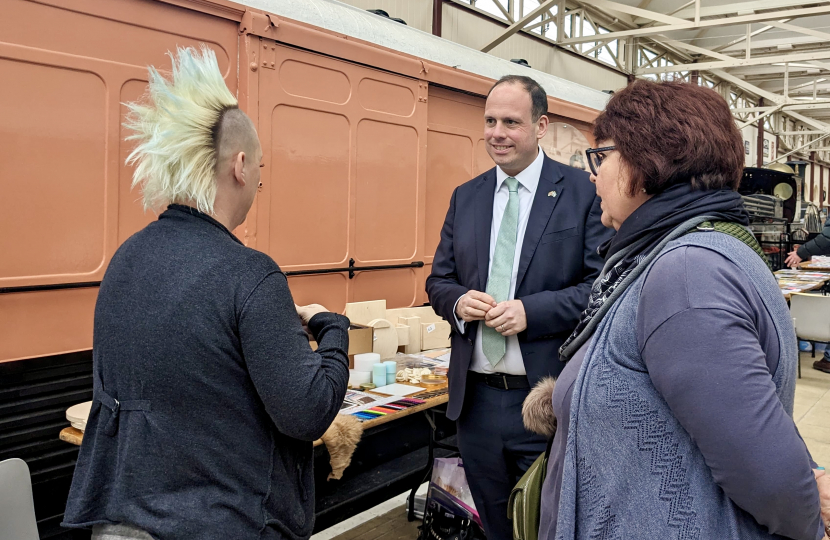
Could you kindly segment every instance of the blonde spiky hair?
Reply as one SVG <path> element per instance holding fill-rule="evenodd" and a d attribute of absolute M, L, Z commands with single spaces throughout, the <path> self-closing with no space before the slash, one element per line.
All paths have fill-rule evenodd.
<path fill-rule="evenodd" d="M 216 191 L 216 139 L 219 121 L 227 110 L 237 108 L 238 102 L 224 82 L 214 52 L 203 45 L 200 51 L 190 48 L 178 48 L 176 56 L 168 52 L 173 64 L 172 80 L 166 80 L 153 66 L 149 67 L 149 103 L 126 103 L 130 111 L 124 126 L 134 132 L 127 139 L 139 142 L 127 159 L 127 165 L 137 164 L 133 177 L 132 187 L 141 185 L 145 209 L 158 209 L 169 203 L 194 201 L 200 211 L 212 215 Z"/>

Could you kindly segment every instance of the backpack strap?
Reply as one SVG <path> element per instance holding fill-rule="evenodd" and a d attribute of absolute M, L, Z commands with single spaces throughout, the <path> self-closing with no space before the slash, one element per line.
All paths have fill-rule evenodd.
<path fill-rule="evenodd" d="M 733 237 L 742 242 L 752 249 L 765 263 L 772 273 L 772 266 L 754 235 L 745 227 L 737 223 L 722 221 L 704 221 L 695 227 L 689 230 L 686 234 L 697 232 L 708 232 L 715 231 L 723 233 Z"/>

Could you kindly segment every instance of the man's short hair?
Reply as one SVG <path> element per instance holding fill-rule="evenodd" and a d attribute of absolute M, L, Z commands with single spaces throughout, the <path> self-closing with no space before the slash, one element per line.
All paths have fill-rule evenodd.
<path fill-rule="evenodd" d="M 504 84 L 519 84 L 528 92 L 531 98 L 531 120 L 535 122 L 548 111 L 547 95 L 544 89 L 533 79 L 527 76 L 515 75 L 506 75 L 499 79 L 491 88 L 488 92 L 487 98 L 497 86 Z"/>

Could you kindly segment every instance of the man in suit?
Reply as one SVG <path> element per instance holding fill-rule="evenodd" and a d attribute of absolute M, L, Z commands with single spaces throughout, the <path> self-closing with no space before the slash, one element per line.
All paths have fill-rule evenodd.
<path fill-rule="evenodd" d="M 426 286 L 431 304 L 453 327 L 447 418 L 457 421 L 459 445 L 472 494 L 489 540 L 512 540 L 512 527 L 507 515 L 507 499 L 515 483 L 546 447 L 546 440 L 523 429 L 521 405 L 531 386 L 545 376 L 557 376 L 565 365 L 559 360 L 558 349 L 577 324 L 579 315 L 587 305 L 591 285 L 601 270 L 603 261 L 595 250 L 612 232 L 600 223 L 600 202 L 587 173 L 553 161 L 543 153 L 538 142 L 546 133 L 548 125 L 546 92 L 533 80 L 523 76 L 503 76 L 491 89 L 485 105 L 485 143 L 496 167 L 455 189 Z"/>

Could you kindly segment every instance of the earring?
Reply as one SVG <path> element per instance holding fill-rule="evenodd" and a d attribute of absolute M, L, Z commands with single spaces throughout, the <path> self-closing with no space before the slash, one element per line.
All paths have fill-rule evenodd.
<path fill-rule="evenodd" d="M 642 193 L 646 193 L 646 188 L 643 188 L 641 189 Z"/>

